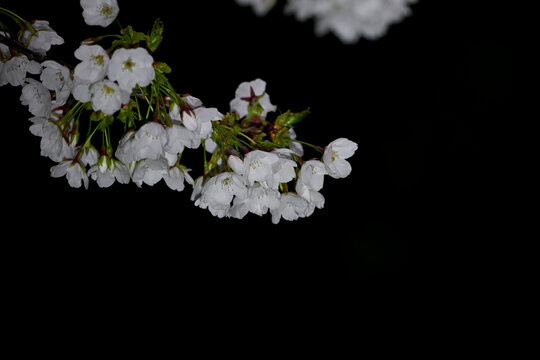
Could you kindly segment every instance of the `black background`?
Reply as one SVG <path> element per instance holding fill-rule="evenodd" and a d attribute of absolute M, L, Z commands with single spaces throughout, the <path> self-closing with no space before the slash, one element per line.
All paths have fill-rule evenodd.
<path fill-rule="evenodd" d="M 312 109 L 311 115 L 296 129 L 300 139 L 324 146 L 338 137 L 347 137 L 360 145 L 351 162 L 354 170 L 347 179 L 335 180 L 327 177 L 322 191 L 327 205 L 308 219 L 273 226 L 269 215 L 261 218 L 250 214 L 243 221 L 213 218 L 208 211 L 196 208 L 189 200 L 191 191 L 173 192 L 162 182 L 154 187 L 116 184 L 108 189 L 101 189 L 92 181 L 89 190 L 70 188 L 66 180 L 49 177 L 50 160 L 39 156 L 39 139 L 28 132 L 30 114 L 19 102 L 20 89 L 7 86 L 0 89 L 2 109 L 4 151 L 2 164 L 4 223 L 2 256 L 8 265 L 7 275 L 18 289 L 53 296 L 60 290 L 85 295 L 89 287 L 109 293 L 119 289 L 160 298 L 178 291 L 186 296 L 202 290 L 223 298 L 224 290 L 244 289 L 270 298 L 276 288 L 287 292 L 317 289 L 326 296 L 339 297 L 338 289 L 361 292 L 366 297 L 373 297 L 372 284 L 380 291 L 393 293 L 390 303 L 403 301 L 416 291 L 429 291 L 443 280 L 441 269 L 459 273 L 472 250 L 486 241 L 481 238 L 482 210 L 488 198 L 483 175 L 492 171 L 486 139 L 490 139 L 490 125 L 509 115 L 512 92 L 512 45 L 500 22 L 507 10 L 491 1 L 421 1 L 412 6 L 413 15 L 391 28 L 385 38 L 345 46 L 332 35 L 316 38 L 312 22 L 300 23 L 277 8 L 262 19 L 231 1 L 188 1 L 173 9 L 172 2 L 152 2 L 155 6 L 120 0 L 119 22 L 146 33 L 156 17 L 165 23 L 165 40 L 153 57 L 172 66 L 171 80 L 178 92 L 196 95 L 207 105 L 226 113 L 238 83 L 263 78 L 272 101 L 281 111 Z M 76 65 L 73 52 L 84 38 L 118 31 L 116 22 L 106 29 L 85 26 L 77 0 L 52 7 L 46 2 L 33 3 L 30 8 L 24 2 L 2 0 L 2 5 L 29 19 L 45 19 L 67 42 L 48 53 Z M 201 154 L 184 156 L 196 168 Z M 440 266 L 452 258 L 452 266 Z"/>

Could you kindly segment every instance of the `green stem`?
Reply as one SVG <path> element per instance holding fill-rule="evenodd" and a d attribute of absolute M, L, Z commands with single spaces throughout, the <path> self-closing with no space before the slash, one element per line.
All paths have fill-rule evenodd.
<path fill-rule="evenodd" d="M 30 23 L 15 13 L 9 10 L 2 7 L 0 7 L 0 13 L 1 13 L 9 17 L 19 24 L 19 26 L 24 29 L 30 31 L 31 35 L 37 36 L 38 34 L 37 32 Z"/>
<path fill-rule="evenodd" d="M 83 147 L 84 148 L 85 148 L 89 145 L 92 138 L 96 131 L 102 127 L 101 124 L 103 123 L 99 123 L 89 136 L 87 136 L 87 138 Z"/>
<path fill-rule="evenodd" d="M 296 142 L 310 147 L 321 153 L 324 153 L 324 150 L 323 150 L 319 147 L 315 145 L 302 141 L 294 139 L 289 139 L 286 141 L 291 142 Z"/>

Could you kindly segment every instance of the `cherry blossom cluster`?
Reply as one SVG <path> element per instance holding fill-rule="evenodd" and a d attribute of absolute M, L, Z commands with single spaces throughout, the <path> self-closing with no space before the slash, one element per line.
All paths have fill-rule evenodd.
<path fill-rule="evenodd" d="M 274 121 L 267 121 L 268 114 L 276 110 L 266 90 L 266 83 L 260 79 L 249 82 L 244 82 L 238 87 L 235 98 L 230 102 L 231 112 L 222 118 L 213 136 L 214 143 L 218 144 L 213 150 L 213 155 L 204 177 L 199 177 L 195 182 L 192 198 L 197 206 L 208 210 L 216 217 L 231 217 L 240 219 L 250 212 L 260 216 L 270 212 L 274 223 L 278 223 L 282 218 L 288 221 L 310 216 L 316 208 L 323 208 L 325 200 L 320 191 L 323 186 L 325 174 L 335 178 L 345 178 L 353 171 L 347 159 L 352 156 L 357 149 L 357 144 L 343 137 L 332 142 L 324 149 L 297 140 L 293 126 L 307 115 L 307 111 L 300 113 L 287 112 L 278 116 Z M 303 159 L 304 151 L 302 144 L 312 147 L 322 154 L 322 158 Z M 234 126 L 238 123 L 243 124 L 246 141 L 239 137 L 240 142 L 231 141 L 230 134 L 240 130 Z M 267 137 L 271 140 L 257 141 L 254 139 Z"/>
<path fill-rule="evenodd" d="M 410 14 L 410 5 L 418 0 L 288 0 L 285 9 L 286 13 L 294 15 L 301 22 L 312 18 L 315 23 L 315 31 L 318 36 L 322 36 L 330 32 L 334 33 L 343 43 L 349 44 L 357 42 L 360 38 L 375 39 L 382 37 L 391 24 L 401 21 L 404 17 Z M 241 5 L 250 5 L 258 16 L 262 16 L 269 12 L 277 2 L 277 0 L 235 0 Z"/>
<path fill-rule="evenodd" d="M 44 21 L 29 22 L 1 6 L 0 13 L 14 20 L 20 27 L 18 34 L 0 31 L 0 86 L 9 84 L 21 88 L 21 102 L 32 114 L 30 132 L 40 138 L 40 154 L 56 163 L 50 171 L 52 177 L 66 177 L 69 186 L 89 188 L 91 179 L 101 188 L 110 187 L 115 183 L 153 186 L 162 180 L 172 190 L 183 191 L 188 183 L 193 189 L 191 199 L 199 208 L 208 209 L 213 216 L 241 218 L 251 213 L 261 216 L 270 212 L 273 223 L 310 216 L 316 208 L 323 208 L 325 200 L 321 192 L 325 176 L 344 178 L 352 172 L 349 159 L 357 149 L 357 144 L 345 138 L 339 138 L 323 148 L 297 139 L 296 127 L 310 111 L 278 113 L 266 90 L 266 82 L 261 79 L 240 83 L 226 113 L 204 105 L 201 100 L 193 96 L 176 92 L 166 76 L 173 70 L 167 64 L 155 60 L 151 54 L 160 46 L 164 26 L 158 19 L 149 33 L 137 32 L 129 26 L 114 34 L 84 40 L 74 53 L 79 63 L 72 65 L 46 58 L 51 45 L 61 45 L 65 41 Z M 84 20 L 89 25 L 106 27 L 115 21 L 119 8 L 116 0 L 81 0 Z M 202 148 L 203 174 L 194 179 L 182 159 L 183 151 Z M 305 155 L 310 151 L 316 153 L 317 157 Z M 1 29 L 7 29 L 0 19 Z"/>

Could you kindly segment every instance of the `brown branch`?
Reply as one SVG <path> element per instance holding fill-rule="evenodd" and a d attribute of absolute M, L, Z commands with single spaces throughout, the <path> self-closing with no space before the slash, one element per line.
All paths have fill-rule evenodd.
<path fill-rule="evenodd" d="M 45 55 L 43 55 L 28 49 L 23 44 L 18 41 L 12 39 L 1 34 L 0 35 L 0 42 L 19 53 L 23 54 L 30 60 L 37 61 L 35 62 L 42 63 L 48 60 L 53 60 L 62 65 L 70 69 L 74 69 L 74 66 L 62 60 L 51 59 Z"/>
<path fill-rule="evenodd" d="M 28 59 L 36 61 L 40 63 L 46 60 L 47 60 L 46 56 L 36 53 L 30 50 L 25 47 L 19 42 L 0 34 L 0 43 L 2 43 L 12 49 L 14 49 L 18 52 L 24 54 Z"/>

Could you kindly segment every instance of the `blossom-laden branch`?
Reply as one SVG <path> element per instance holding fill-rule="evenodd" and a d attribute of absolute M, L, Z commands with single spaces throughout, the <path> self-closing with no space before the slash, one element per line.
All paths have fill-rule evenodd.
<path fill-rule="evenodd" d="M 273 223 L 310 216 L 316 208 L 323 208 L 325 199 L 321 193 L 325 176 L 344 178 L 352 172 L 348 160 L 357 149 L 357 144 L 345 138 L 337 139 L 324 148 L 296 139 L 295 127 L 309 114 L 309 109 L 298 113 L 288 111 L 272 117 L 277 109 L 266 90 L 266 83 L 260 79 L 239 84 L 229 110 L 225 115 L 215 108 L 205 107 L 201 100 L 188 94 L 181 95 L 174 89 L 167 76 L 172 70 L 167 64 L 154 60 L 152 54 L 162 42 L 164 25 L 158 19 L 148 33 L 137 32 L 130 25 L 118 33 L 85 40 L 74 52 L 79 62 L 74 68 L 49 59 L 41 61 L 31 53 L 45 57 L 51 46 L 63 44 L 64 40 L 44 21 L 29 23 L 6 9 L 0 8 L 0 13 L 16 19 L 20 31 L 15 37 L 1 21 L 0 44 L 0 86 L 8 84 L 22 87 L 21 102 L 32 113 L 30 131 L 41 138 L 41 155 L 49 158 L 57 164 L 51 168 L 51 177 L 66 177 L 70 186 L 88 188 L 91 179 L 100 187 L 109 187 L 116 182 L 154 185 L 162 180 L 173 190 L 184 191 L 186 183 L 193 186 L 192 199 L 195 205 L 208 210 L 215 216 L 241 218 L 250 213 L 261 215 L 271 212 Z M 119 12 L 117 0 L 80 0 L 86 24 L 106 27 L 114 21 Z M 181 158 L 185 150 L 202 148 L 204 172 L 194 180 Z M 309 146 L 321 157 L 305 159 L 304 145 Z"/>

